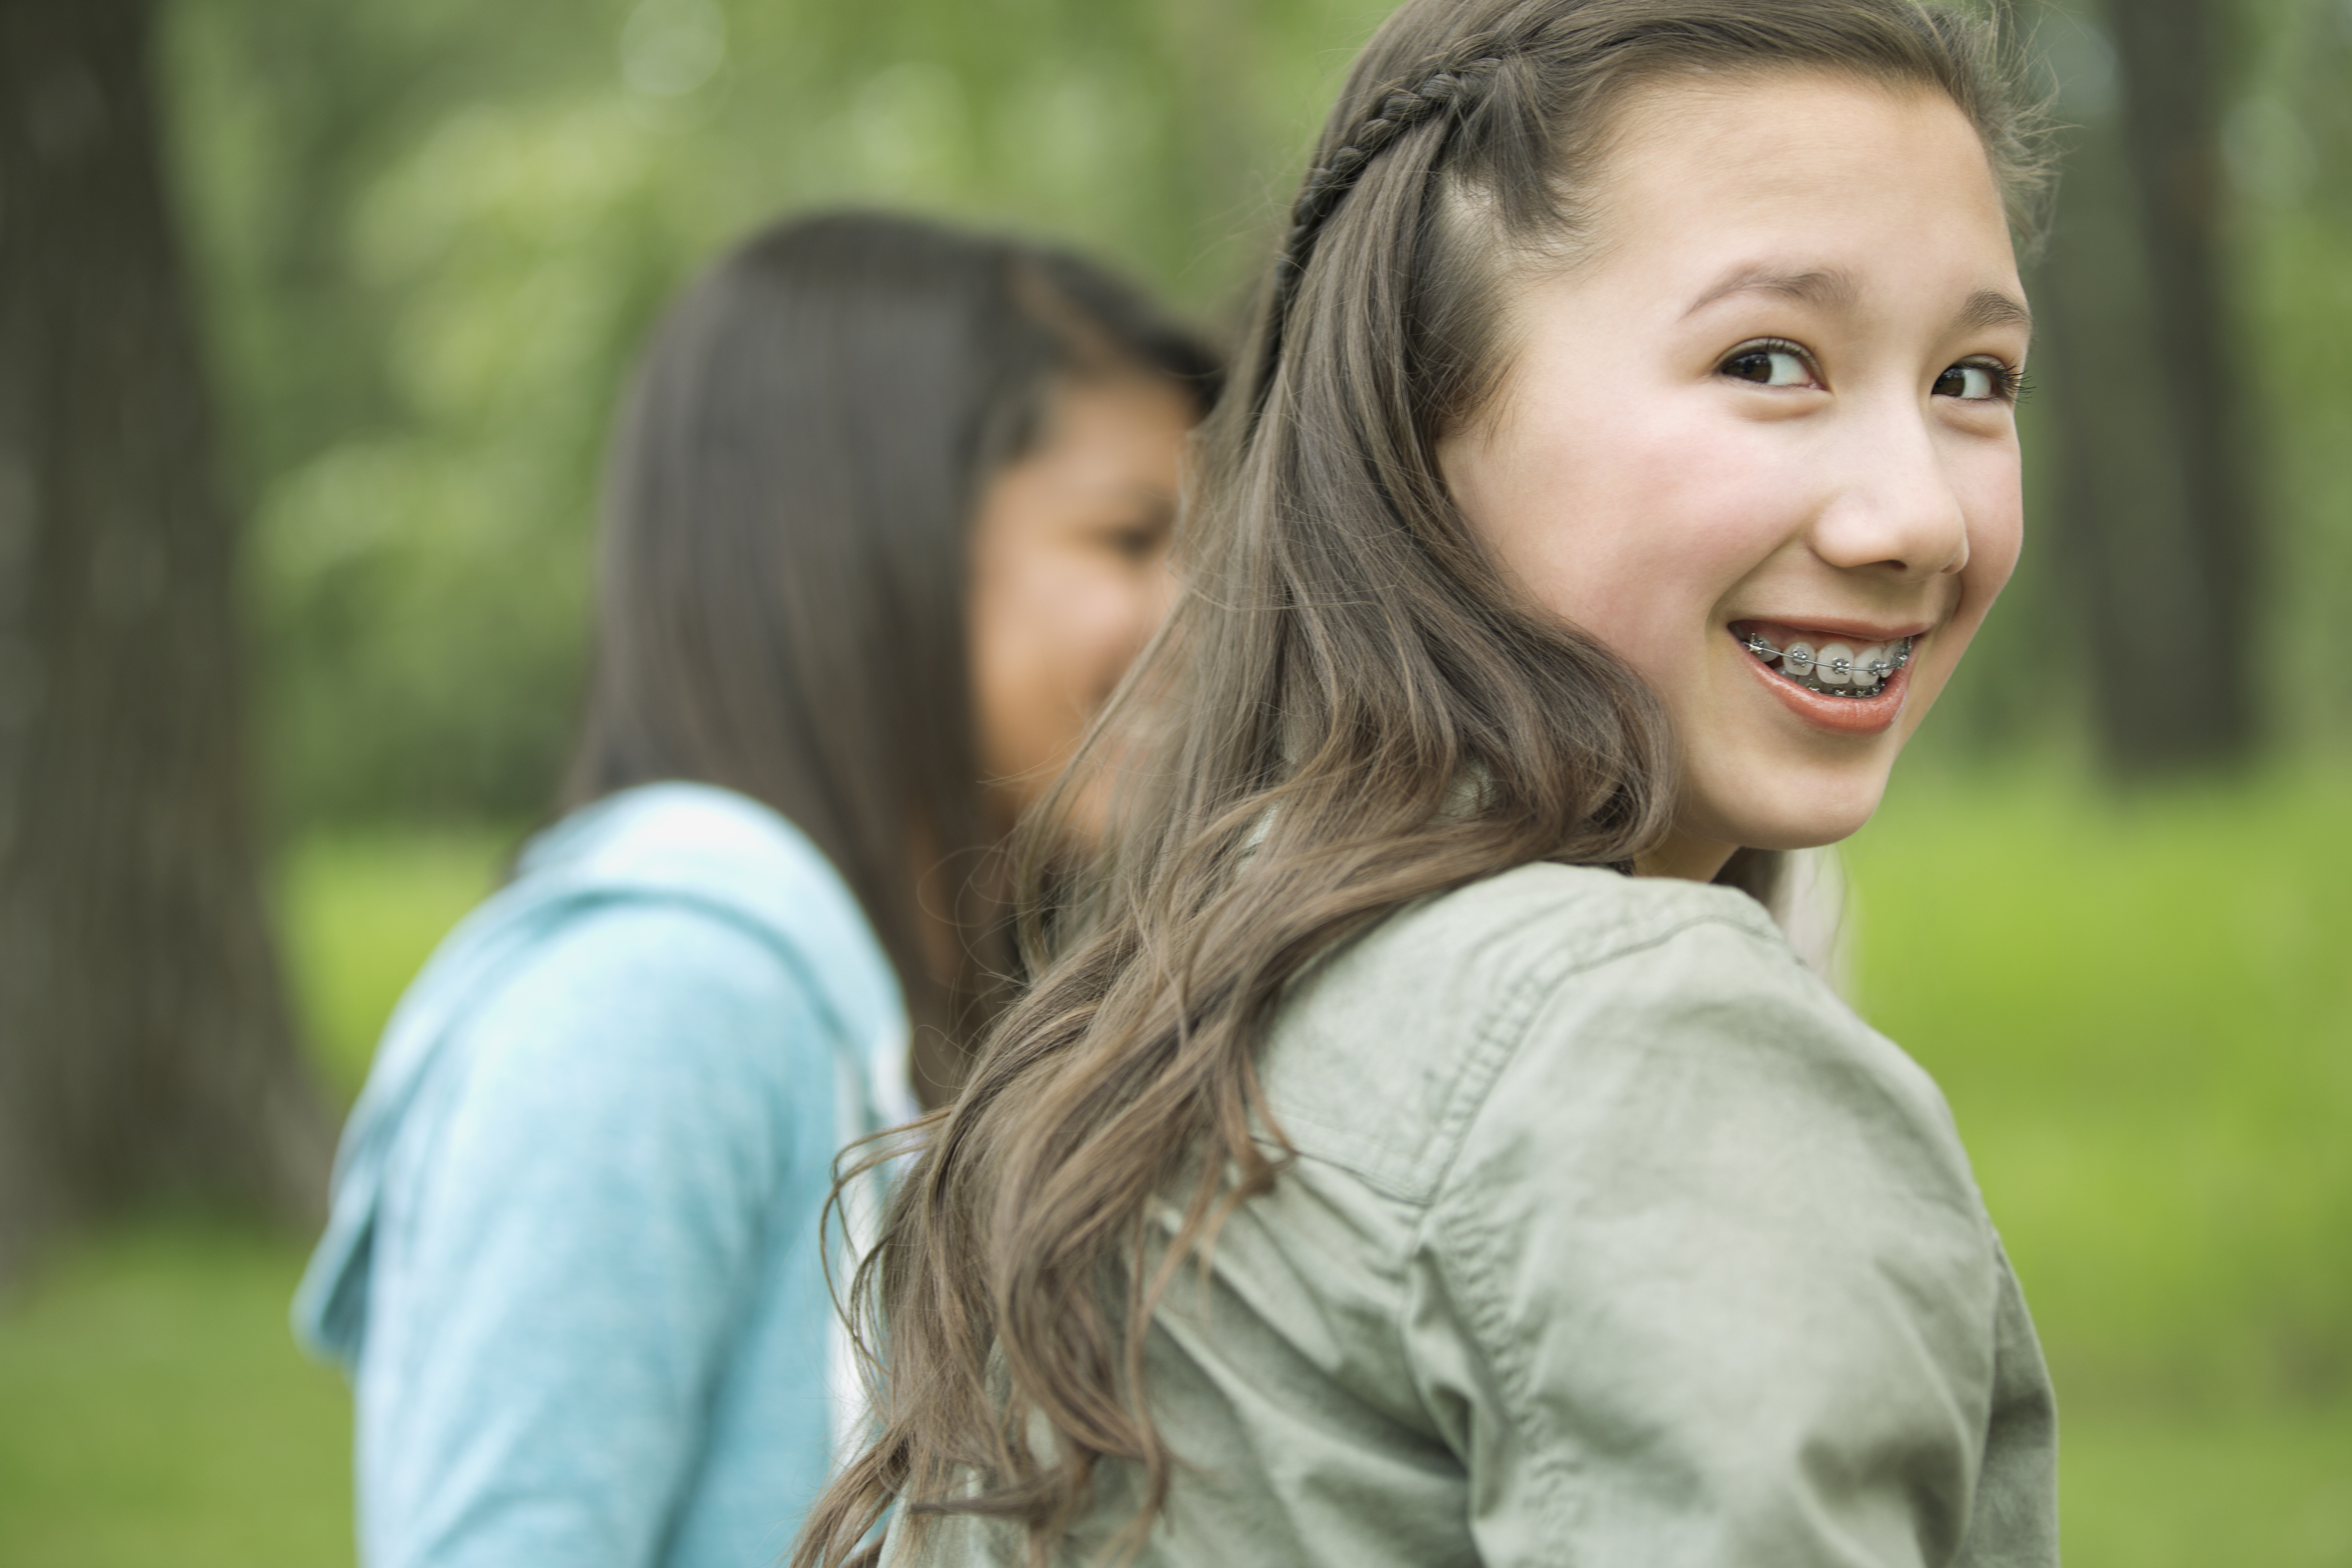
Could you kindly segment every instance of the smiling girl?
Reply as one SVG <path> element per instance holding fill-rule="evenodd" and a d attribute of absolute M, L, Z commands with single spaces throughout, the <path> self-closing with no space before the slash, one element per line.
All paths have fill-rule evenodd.
<path fill-rule="evenodd" d="M 1779 851 L 1832 843 L 1858 829 L 2011 572 L 2021 532 L 2014 403 L 2030 335 L 2011 226 L 2037 181 L 2026 124 L 1977 26 L 1909 0 L 1412 0 L 1367 47 L 1323 136 L 1258 321 L 1255 375 L 1221 413 L 1184 542 L 1188 593 L 1097 741 L 1126 788 L 1079 901 L 1033 910 L 1038 984 L 1005 1018 L 960 1099 L 927 1126 L 857 1299 L 882 1364 L 876 1438 L 812 1514 L 799 1563 L 1006 1563 L 1123 1555 L 1158 1564 L 2038 1564 L 2056 1562 L 2053 1398 L 2028 1315 L 1936 1087 L 1802 966 L 1759 903 Z M 1036 863 L 1066 864 L 1047 826 Z"/>

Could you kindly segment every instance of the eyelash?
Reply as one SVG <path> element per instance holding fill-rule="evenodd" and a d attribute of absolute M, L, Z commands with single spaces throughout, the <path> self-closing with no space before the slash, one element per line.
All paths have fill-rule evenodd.
<path fill-rule="evenodd" d="M 1801 345 L 1791 341 L 1780 338 L 1762 338 L 1741 343 L 1727 353 L 1718 362 L 1717 374 L 1728 374 L 1730 366 L 1742 359 L 1781 353 L 1798 359 L 1817 380 L 1822 380 L 1820 369 L 1811 353 Z"/>
<path fill-rule="evenodd" d="M 1957 363 L 1953 368 L 1970 367 L 1985 369 L 1992 375 L 1994 383 L 1993 400 L 2016 405 L 2031 395 L 2034 385 L 2026 372 L 2005 362 L 1985 356 L 1976 356 Z"/>
<path fill-rule="evenodd" d="M 1974 356 L 1956 363 L 1948 368 L 1976 368 L 1987 371 L 1993 377 L 1994 388 L 1991 400 L 2014 405 L 2030 396 L 2034 386 L 2025 372 L 2000 360 L 1986 356 Z M 1763 338 L 1740 344 L 1718 362 L 1717 374 L 1727 374 L 1730 366 L 1741 358 L 1783 352 L 1800 360 L 1818 381 L 1824 379 L 1813 356 L 1800 344 L 1784 338 Z"/>

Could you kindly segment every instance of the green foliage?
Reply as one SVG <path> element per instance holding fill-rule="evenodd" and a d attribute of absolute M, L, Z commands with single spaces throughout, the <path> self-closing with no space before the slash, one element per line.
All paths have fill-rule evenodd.
<path fill-rule="evenodd" d="M 625 370 L 660 302 L 719 246 L 781 210 L 839 202 L 904 204 L 1063 236 L 1108 254 L 1196 308 L 1222 306 L 1248 269 L 1346 53 L 1385 7 L 1361 0 L 1175 0 L 1118 7 L 1046 0 L 1014 6 L 718 4 L 717 0 L 479 6 L 367 0 L 178 0 L 169 58 L 184 181 L 250 508 L 270 779 L 297 820 L 530 814 L 547 798 L 580 679 L 599 448 Z"/>
<path fill-rule="evenodd" d="M 280 931 L 304 1036 L 328 1089 L 347 1104 L 364 1082 L 374 1047 L 396 1002 L 427 956 L 457 921 L 497 885 L 520 835 L 484 829 L 410 831 L 373 831 L 305 838 L 288 853 L 279 881 Z"/>
<path fill-rule="evenodd" d="M 239 486 L 250 507 L 268 779 L 294 821 L 528 816 L 545 803 L 580 685 L 599 448 L 618 387 L 660 302 L 721 245 L 780 210 L 835 202 L 898 203 L 1062 236 L 1102 251 L 1197 310 L 1230 313 L 1263 256 L 1296 166 L 1353 49 L 1388 7 L 1385 0 L 1027 0 L 985 7 L 933 0 L 861 5 L 740 0 L 174 0 L 167 68 L 183 181 L 230 414 Z M 2330 657 L 2336 607 L 2352 596 L 2352 474 L 2336 453 L 2351 423 L 2352 116 L 2338 88 L 2352 68 L 2352 16 L 2339 0 L 2238 0 L 2242 41 L 2228 140 L 2242 330 L 2276 535 L 2264 653 L 2285 669 L 2273 729 L 2306 746 L 2352 736 L 2352 665 Z M 2023 574 L 1949 700 L 1946 750 L 2050 742 L 2080 727 L 2081 702 L 2048 678 L 2080 634 L 2050 559 L 2053 500 L 2037 490 L 2035 541 Z M 2088 0 L 2035 7 L 2070 119 L 2112 113 L 2115 84 Z"/>

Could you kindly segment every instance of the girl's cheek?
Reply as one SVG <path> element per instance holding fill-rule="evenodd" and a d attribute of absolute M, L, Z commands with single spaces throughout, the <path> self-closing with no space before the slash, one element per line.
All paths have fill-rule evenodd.
<path fill-rule="evenodd" d="M 1966 502 L 1969 519 L 1969 560 L 1963 574 L 1966 595 L 1985 608 L 2007 584 L 2020 559 L 2023 542 L 2022 501 L 2013 464 L 2007 471 L 1990 474 L 1981 489 Z"/>
<path fill-rule="evenodd" d="M 2004 526 L 1988 531 L 1980 542 L 1973 539 L 1969 574 L 1975 580 L 1968 584 L 1971 596 L 1988 603 L 2003 589 L 2015 570 L 2021 552 L 2021 531 L 2012 520 Z"/>
<path fill-rule="evenodd" d="M 1712 617 L 1717 606 L 1805 541 L 1813 520 L 1827 507 L 1830 498 L 1818 492 L 1818 471 L 1780 453 L 1765 452 L 1741 462 L 1728 462 L 1686 495 L 1676 529 L 1660 563 L 1662 572 L 1677 584 L 1685 607 Z"/>

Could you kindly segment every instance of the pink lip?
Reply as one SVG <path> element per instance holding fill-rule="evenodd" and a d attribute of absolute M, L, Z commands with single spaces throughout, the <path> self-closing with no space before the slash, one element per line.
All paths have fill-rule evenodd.
<path fill-rule="evenodd" d="M 1742 637 L 1759 630 L 1776 646 L 1786 646 L 1770 636 L 1777 631 L 1787 637 L 1811 637 L 1813 641 L 1823 636 L 1863 642 L 1884 642 L 1924 635 L 1934 628 L 1935 622 L 1877 624 L 1835 617 L 1801 619 L 1747 616 L 1728 624 L 1735 636 Z"/>
<path fill-rule="evenodd" d="M 1742 643 L 1742 661 L 1795 715 L 1820 729 L 1845 734 L 1872 734 L 1885 731 L 1899 717 L 1908 689 L 1910 665 L 1891 674 L 1876 695 L 1866 698 L 1832 697 L 1814 692 L 1775 671 L 1743 647 L 1746 637 L 1759 633 L 1776 647 L 1787 646 L 1772 635 L 1790 636 L 1792 628 L 1785 623 L 1742 620 L 1732 624 L 1733 636 Z M 1890 632 L 1857 622 L 1831 620 L 1807 623 L 1795 635 L 1822 632 L 1868 642 L 1891 641 L 1906 636 L 1916 637 L 1932 628 L 1927 626 Z"/>

